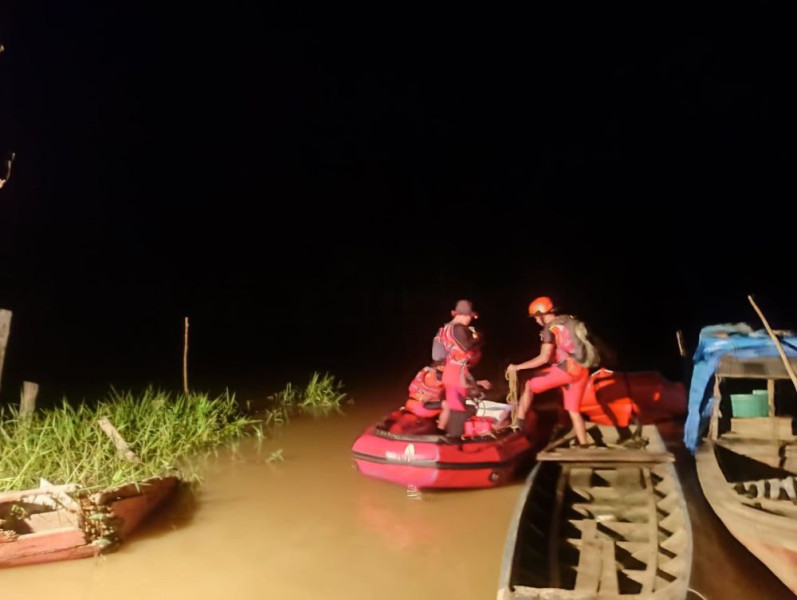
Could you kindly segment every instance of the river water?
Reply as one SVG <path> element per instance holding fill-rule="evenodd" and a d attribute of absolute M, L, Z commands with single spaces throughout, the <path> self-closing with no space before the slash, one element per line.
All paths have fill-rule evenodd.
<path fill-rule="evenodd" d="M 0 572 L 1 600 L 56 598 L 63 600 L 243 599 L 408 600 L 432 599 L 489 600 L 495 597 L 506 532 L 522 483 L 486 490 L 409 493 L 404 487 L 364 477 L 355 470 L 350 451 L 352 442 L 367 425 L 396 405 L 377 393 L 364 393 L 342 414 L 319 418 L 299 417 L 259 445 L 248 441 L 232 452 L 226 450 L 205 461 L 205 478 L 197 494 L 182 491 L 167 503 L 116 552 L 100 558 L 7 569 Z M 695 541 L 692 587 L 710 600 L 742 598 L 786 599 L 795 597 L 770 572 L 730 536 L 703 499 L 689 456 L 682 450 L 679 426 L 661 428 L 678 458 L 677 464 L 690 508 Z"/>

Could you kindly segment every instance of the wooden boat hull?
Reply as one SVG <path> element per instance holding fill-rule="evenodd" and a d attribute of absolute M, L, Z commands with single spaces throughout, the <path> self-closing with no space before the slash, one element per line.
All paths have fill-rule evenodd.
<path fill-rule="evenodd" d="M 754 492 L 744 493 L 745 487 L 748 491 L 752 487 L 742 482 L 729 481 L 719 462 L 724 454 L 731 451 L 710 440 L 705 440 L 696 451 L 696 468 L 702 491 L 714 511 L 732 535 L 763 563 L 793 592 L 797 595 L 797 501 L 787 497 L 775 498 L 759 497 Z M 780 479 L 776 476 L 760 479 L 769 483 L 768 489 Z M 781 479 L 788 482 L 788 476 Z"/>
<path fill-rule="evenodd" d="M 673 464 L 658 433 L 651 425 L 642 429 L 649 442 L 650 462 L 621 453 L 616 461 L 611 448 L 601 450 L 606 456 L 598 459 L 592 451 L 588 461 L 578 460 L 578 450 L 563 451 L 564 460 L 556 460 L 549 456 L 538 462 L 527 479 L 512 516 L 506 542 L 497 595 L 499 600 L 537 599 L 542 600 L 616 600 L 627 598 L 642 600 L 683 600 L 687 594 L 692 562 L 692 532 L 684 496 Z M 638 455 L 649 450 L 638 450 Z"/>
<path fill-rule="evenodd" d="M 0 568 L 19 566 L 90 557 L 113 551 L 132 534 L 144 519 L 176 489 L 179 480 L 174 477 L 148 479 L 144 482 L 111 489 L 75 500 L 64 492 L 65 486 L 48 486 L 38 489 L 0 494 L 0 517 L 4 517 L 5 526 L 0 528 Z M 19 518 L 12 518 L 13 513 L 20 514 Z"/>

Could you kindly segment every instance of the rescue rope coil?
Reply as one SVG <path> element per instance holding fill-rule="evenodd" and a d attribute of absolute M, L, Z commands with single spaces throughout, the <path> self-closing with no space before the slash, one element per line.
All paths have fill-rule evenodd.
<path fill-rule="evenodd" d="M 518 404 L 517 383 L 517 370 L 507 370 L 505 374 L 508 384 L 509 391 L 506 397 L 506 402 L 512 406 L 512 424 L 513 426 L 517 425 L 517 408 Z"/>

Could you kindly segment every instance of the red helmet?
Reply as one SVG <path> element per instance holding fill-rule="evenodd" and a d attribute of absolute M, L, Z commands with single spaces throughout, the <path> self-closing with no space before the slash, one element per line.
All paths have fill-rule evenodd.
<path fill-rule="evenodd" d="M 535 317 L 544 315 L 553 312 L 554 308 L 552 300 L 546 296 L 535 298 L 529 305 L 528 310 L 529 316 Z"/>

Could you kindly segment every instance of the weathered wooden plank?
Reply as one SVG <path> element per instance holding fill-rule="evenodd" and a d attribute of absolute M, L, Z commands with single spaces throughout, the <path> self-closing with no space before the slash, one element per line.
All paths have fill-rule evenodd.
<path fill-rule="evenodd" d="M 619 594 L 617 571 L 615 557 L 615 545 L 613 541 L 605 539 L 600 541 L 601 545 L 601 574 L 599 588 L 600 594 Z"/>
<path fill-rule="evenodd" d="M 21 402 L 20 405 L 20 417 L 30 417 L 35 411 L 36 400 L 39 389 L 39 385 L 33 382 L 25 381 L 23 383 Z"/>
<path fill-rule="evenodd" d="M 148 516 L 158 504 L 175 489 L 176 481 L 172 480 L 166 480 L 163 484 L 149 492 L 141 495 L 122 499 L 112 503 L 111 509 L 114 516 L 120 518 L 122 522 L 119 532 L 121 538 L 125 538 Z"/>
<path fill-rule="evenodd" d="M 655 579 L 658 570 L 657 551 L 659 543 L 658 536 L 658 528 L 659 526 L 656 499 L 652 493 L 648 501 L 648 515 L 647 526 L 649 538 L 649 547 L 650 557 L 646 564 L 645 575 L 642 585 L 641 594 L 653 594 Z M 650 489 L 654 488 L 649 469 L 644 469 L 643 474 L 646 488 Z"/>
<path fill-rule="evenodd" d="M 117 449 L 118 454 L 127 461 L 136 464 L 141 462 L 139 457 L 130 449 L 128 444 L 107 417 L 104 416 L 99 419 L 99 426 L 113 442 Z"/>
<path fill-rule="evenodd" d="M 34 533 L 49 531 L 70 527 L 75 528 L 79 526 L 77 514 L 67 510 L 55 510 L 29 515 L 26 521 L 29 525 Z"/>
<path fill-rule="evenodd" d="M 62 532 L 41 534 L 31 534 L 19 537 L 25 545 L 24 552 L 19 551 L 24 548 L 16 545 L 21 541 L 6 544 L 0 544 L 0 568 L 4 568 L 91 557 L 100 554 L 101 548 L 86 543 L 81 531 L 72 529 L 66 529 Z"/>
<path fill-rule="evenodd" d="M 38 502 L 42 497 L 46 497 L 52 503 L 51 492 L 62 493 L 71 493 L 77 489 L 76 484 L 67 484 L 54 486 L 48 484 L 38 488 L 6 492 L 0 493 L 0 503 L 16 502 L 23 501 Z"/>
<path fill-rule="evenodd" d="M 5 562 L 23 558 L 27 556 L 74 548 L 86 544 L 86 540 L 83 531 L 77 528 L 68 526 L 58 530 L 51 530 L 43 532 L 21 535 L 13 542 L 0 545 L 0 566 Z"/>
<path fill-rule="evenodd" d="M 774 418 L 775 414 L 775 381 L 772 379 L 767 379 L 767 390 L 768 406 L 769 416 Z"/>
<path fill-rule="evenodd" d="M 570 474 L 570 470 L 568 466 L 563 466 L 557 482 L 556 493 L 556 499 L 551 517 L 551 527 L 549 535 L 548 543 L 549 577 L 554 586 L 559 587 L 561 584 L 559 557 L 560 529 L 561 518 L 563 507 L 563 501 Z"/>
<path fill-rule="evenodd" d="M 501 595 L 498 600 L 597 600 L 597 595 L 592 592 L 577 592 L 573 590 L 554 588 L 532 588 L 524 586 L 516 586 L 513 592 L 507 591 L 506 595 Z"/>
<path fill-rule="evenodd" d="M 601 563 L 603 550 L 602 545 L 596 536 L 597 530 L 597 523 L 593 520 L 585 520 L 582 523 L 581 533 L 582 532 L 578 565 L 577 567 L 575 589 L 578 592 L 597 592 L 599 582 L 601 573 Z"/>
<path fill-rule="evenodd" d="M 58 486 L 54 485 L 45 479 L 40 477 L 40 488 L 48 490 L 48 495 L 52 498 L 54 506 L 60 506 L 77 513 L 79 510 L 79 503 L 66 493 L 77 491 L 77 484 L 69 484 L 65 486 Z"/>
<path fill-rule="evenodd" d="M 538 453 L 536 459 L 540 461 L 599 463 L 605 462 L 632 463 L 674 462 L 674 455 L 668 452 L 663 453 L 632 449 L 597 448 L 579 449 L 564 449 Z"/>
<path fill-rule="evenodd" d="M 10 310 L 4 309 L 0 309 L 0 389 L 2 389 L 2 378 L 5 355 L 8 340 L 10 333 L 10 329 L 12 313 Z"/>
<path fill-rule="evenodd" d="M 189 321 L 188 317 L 185 317 L 184 324 L 184 342 L 183 365 L 183 394 L 187 397 L 189 393 L 188 380 L 188 371 L 187 367 L 188 353 L 188 341 L 189 325 Z"/>
<path fill-rule="evenodd" d="M 586 503 L 572 503 L 571 509 L 589 519 L 598 517 L 599 516 L 605 519 L 611 517 L 623 521 L 634 521 L 646 516 L 648 509 L 646 505 L 624 505 L 619 503 L 615 504 L 601 504 L 584 502 Z"/>
<path fill-rule="evenodd" d="M 779 439 L 788 441 L 797 439 L 792 433 L 792 424 L 793 418 L 789 416 L 772 416 L 768 417 L 731 417 L 731 431 L 739 436 L 756 439 L 771 440 Z"/>
<path fill-rule="evenodd" d="M 727 354 L 720 359 L 716 372 L 716 376 L 727 378 L 760 379 L 784 380 L 791 378 L 780 356 L 764 357 L 740 358 Z M 797 367 L 797 357 L 789 357 L 789 362 L 793 367 Z"/>
<path fill-rule="evenodd" d="M 154 477 L 138 482 L 134 482 L 92 494 L 89 498 L 95 504 L 106 504 L 115 500 L 128 497 L 135 496 L 145 493 L 150 493 L 163 486 L 172 487 L 179 481 L 176 477 Z"/>
<path fill-rule="evenodd" d="M 55 551 L 37 553 L 4 561 L 0 561 L 0 568 L 16 567 L 21 566 L 47 563 L 93 557 L 99 555 L 101 551 L 100 547 L 89 544 L 85 545 L 80 545 Z"/>

